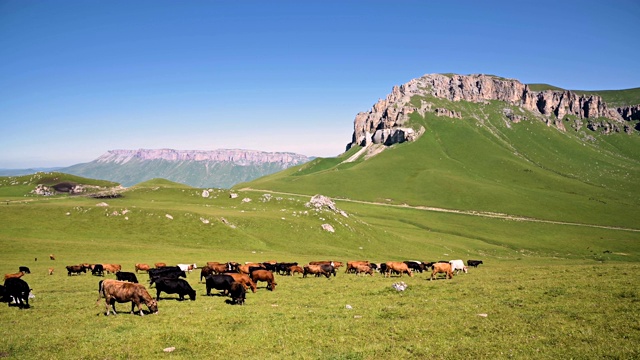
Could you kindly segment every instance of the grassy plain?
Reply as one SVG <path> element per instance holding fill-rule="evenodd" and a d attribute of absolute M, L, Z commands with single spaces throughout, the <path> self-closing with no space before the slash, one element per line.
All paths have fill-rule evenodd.
<path fill-rule="evenodd" d="M 0 356 L 10 358 L 84 359 L 240 357 L 250 359 L 296 359 L 453 358 L 638 358 L 640 338 L 640 231 L 520 221 L 435 212 L 415 208 L 336 201 L 348 217 L 329 211 L 316 211 L 304 205 L 310 197 L 238 190 L 238 198 L 231 198 L 228 191 L 214 190 L 205 198 L 200 190 L 160 181 L 147 183 L 128 189 L 122 198 L 100 200 L 83 197 L 36 197 L 23 191 L 32 185 L 23 180 L 0 185 L 0 272 L 15 272 L 20 265 L 30 266 L 32 273 L 24 276 L 36 297 L 27 311 L 0 305 Z M 198 263 L 209 261 L 308 261 L 325 259 L 386 261 L 412 259 L 431 261 L 456 258 L 484 260 L 485 264 L 451 280 L 427 281 L 427 274 L 399 278 L 361 277 L 340 272 L 334 279 L 277 276 L 277 289 L 270 293 L 261 282 L 257 294 L 248 293 L 246 306 L 229 306 L 221 296 L 205 297 L 205 285 L 198 283 L 198 270 L 187 277 L 198 293 L 197 300 L 180 302 L 165 294 L 159 304 L 160 314 L 141 317 L 128 314 L 128 304 L 119 305 L 120 315 L 105 317 L 103 301 L 96 305 L 98 278 L 90 275 L 67 276 L 63 266 L 81 263 L 120 263 L 129 272 L 137 262 Z M 410 286 L 403 292 L 396 292 L 390 285 L 403 280 Z M 320 229 L 325 222 L 335 227 L 334 234 Z M 48 266 L 56 269 L 53 276 L 46 275 Z M 170 354 L 162 351 L 167 347 L 176 347 Z M 57 256 L 54 262 L 47 258 L 51 252 Z"/>

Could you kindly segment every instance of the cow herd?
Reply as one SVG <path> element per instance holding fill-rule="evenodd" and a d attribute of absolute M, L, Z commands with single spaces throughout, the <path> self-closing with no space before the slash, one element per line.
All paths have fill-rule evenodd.
<path fill-rule="evenodd" d="M 79 275 L 90 271 L 92 275 L 103 277 L 105 273 L 115 275 L 116 279 L 104 279 L 99 281 L 98 288 L 99 295 L 98 300 L 105 299 L 105 315 L 116 314 L 115 302 L 124 303 L 131 302 L 131 314 L 137 305 L 138 313 L 143 316 L 142 304 L 146 305 L 150 313 L 157 313 L 161 293 L 176 294 L 181 301 L 188 297 L 191 301 L 196 301 L 196 292 L 186 280 L 187 274 L 198 268 L 196 264 L 180 264 L 168 267 L 166 263 L 157 263 L 152 267 L 146 264 L 134 264 L 135 272 L 123 272 L 120 264 L 83 264 L 66 266 L 68 276 Z M 227 303 L 241 305 L 245 303 L 248 288 L 255 294 L 258 282 L 265 282 L 267 290 L 274 291 L 277 285 L 274 274 L 282 276 L 293 276 L 300 273 L 304 279 L 309 275 L 328 279 L 337 275 L 337 269 L 345 265 L 338 261 L 314 261 L 302 266 L 295 262 L 285 262 L 268 261 L 260 263 L 250 262 L 242 264 L 234 262 L 209 262 L 200 270 L 200 283 L 204 282 L 207 296 L 212 296 L 212 290 L 217 290 L 221 296 L 230 297 Z M 451 279 L 460 272 L 467 273 L 469 267 L 476 267 L 484 262 L 480 260 L 468 260 L 466 265 L 460 260 L 426 262 L 410 261 L 377 263 L 366 261 L 348 261 L 343 272 L 364 276 L 379 273 L 386 277 L 407 275 L 411 277 L 416 273 L 431 271 L 430 280 L 436 279 L 439 274 L 444 274 L 446 279 Z M 29 268 L 21 266 L 18 273 L 5 274 L 4 286 L 0 286 L 0 298 L 11 305 L 15 304 L 21 308 L 29 308 L 30 287 L 21 277 L 30 273 Z M 155 298 L 151 296 L 148 289 L 138 281 L 137 274 L 141 271 L 147 273 L 149 278 L 149 289 L 155 288 L 156 292 Z"/>

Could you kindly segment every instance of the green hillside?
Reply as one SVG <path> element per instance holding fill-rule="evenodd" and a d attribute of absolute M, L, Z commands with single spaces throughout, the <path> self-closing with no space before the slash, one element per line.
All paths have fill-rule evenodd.
<path fill-rule="evenodd" d="M 607 104 L 609 108 L 614 108 L 640 104 L 640 88 L 635 88 L 620 90 L 570 90 L 581 95 L 586 95 L 593 94 L 601 96 Z M 553 90 L 554 91 L 563 91 L 566 89 L 547 84 L 528 84 L 530 90 L 535 91 Z"/>
<path fill-rule="evenodd" d="M 330 196 L 385 203 L 440 207 L 450 209 L 500 213 L 551 220 L 637 228 L 640 209 L 640 196 L 637 190 L 637 181 L 640 177 L 640 138 L 637 134 L 630 135 L 620 134 L 607 136 L 588 130 L 585 123 L 579 131 L 573 131 L 571 118 L 564 121 L 566 133 L 546 125 L 532 114 L 513 107 L 512 111 L 526 116 L 530 119 L 517 124 L 508 124 L 502 113 L 506 105 L 500 102 L 492 102 L 486 105 L 466 102 L 449 103 L 439 99 L 429 99 L 431 102 L 452 108 L 463 113 L 463 119 L 451 119 L 427 113 L 425 119 L 414 113 L 412 120 L 415 126 L 422 125 L 428 130 L 417 142 L 396 145 L 366 161 L 361 160 L 351 163 L 341 163 L 336 159 L 319 159 L 308 164 L 237 186 L 313 195 L 318 192 Z"/>

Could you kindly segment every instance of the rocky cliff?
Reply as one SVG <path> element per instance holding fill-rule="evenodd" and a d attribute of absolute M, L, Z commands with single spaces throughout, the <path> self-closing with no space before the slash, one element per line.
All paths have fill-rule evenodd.
<path fill-rule="evenodd" d="M 392 92 L 384 99 L 379 100 L 370 111 L 357 114 L 354 123 L 354 131 L 351 142 L 346 148 L 356 145 L 365 146 L 372 144 L 390 144 L 413 140 L 420 134 L 405 126 L 411 113 L 417 112 L 424 116 L 427 111 L 436 115 L 457 118 L 461 117 L 460 113 L 444 108 L 434 108 L 430 102 L 422 101 L 418 108 L 410 103 L 412 96 L 434 97 L 454 102 L 465 101 L 478 103 L 493 100 L 503 101 L 530 111 L 538 115 L 548 123 L 555 123 L 559 130 L 564 131 L 564 126 L 556 120 L 561 120 L 569 114 L 581 119 L 606 118 L 621 125 L 628 133 L 629 127 L 624 127 L 624 121 L 639 117 L 639 106 L 626 109 L 610 109 L 599 95 L 580 95 L 570 90 L 560 91 L 547 90 L 538 92 L 530 90 L 528 86 L 516 80 L 481 74 L 473 75 L 453 75 L 429 74 L 402 85 L 393 87 Z"/>

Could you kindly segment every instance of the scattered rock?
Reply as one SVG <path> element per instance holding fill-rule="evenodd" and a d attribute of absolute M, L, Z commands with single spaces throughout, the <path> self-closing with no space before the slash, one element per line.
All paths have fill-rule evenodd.
<path fill-rule="evenodd" d="M 234 199 L 238 197 L 238 194 L 236 193 L 230 193 L 230 198 Z"/>
<path fill-rule="evenodd" d="M 484 313 L 480 313 L 482 314 L 478 314 L 478 316 L 482 317 L 486 317 L 484 318 L 488 317 L 488 314 Z"/>
<path fill-rule="evenodd" d="M 323 229 L 324 230 L 332 233 L 336 232 L 335 231 L 332 225 L 328 224 L 323 224 L 321 225 Z"/>
<path fill-rule="evenodd" d="M 101 207 L 106 207 L 110 206 L 108 204 L 104 202 L 99 202 L 101 203 L 96 204 L 96 206 Z"/>
<path fill-rule="evenodd" d="M 398 282 L 396 283 L 395 283 L 391 286 L 397 291 L 405 291 L 408 287 L 408 285 L 404 282 Z"/>
<path fill-rule="evenodd" d="M 208 198 L 210 196 L 210 192 L 209 191 L 205 189 L 205 190 L 202 191 L 202 195 L 200 195 L 204 198 Z"/>
<path fill-rule="evenodd" d="M 166 214 L 165 217 L 171 220 L 173 220 L 173 216 L 169 214 Z"/>
<path fill-rule="evenodd" d="M 344 307 L 347 309 L 351 310 L 352 308 L 352 306 L 348 304 Z"/>
<path fill-rule="evenodd" d="M 172 352 L 177 348 L 173 347 L 168 347 L 162 350 L 167 353 L 168 353 Z"/>

